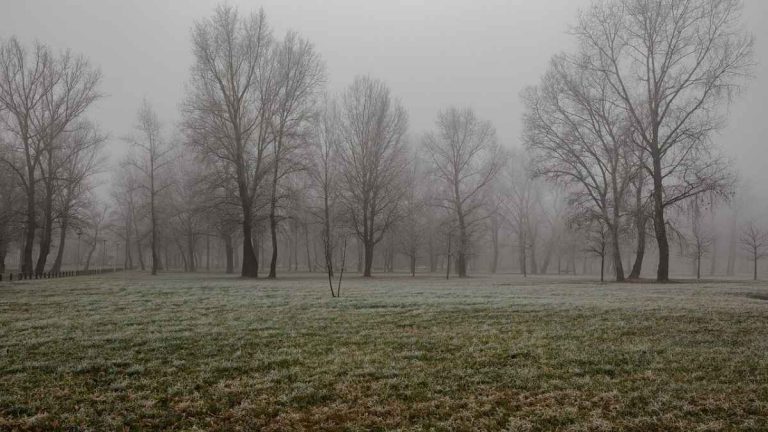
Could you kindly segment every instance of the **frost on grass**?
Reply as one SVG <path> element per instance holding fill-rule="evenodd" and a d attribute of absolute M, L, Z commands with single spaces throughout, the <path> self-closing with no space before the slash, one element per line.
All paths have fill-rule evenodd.
<path fill-rule="evenodd" d="M 246 429 L 273 430 L 575 430 L 768 430 L 768 301 L 768 286 L 758 283 L 717 282 L 665 285 L 595 285 L 591 281 L 503 276 L 446 281 L 440 278 L 389 276 L 366 280 L 350 277 L 343 298 L 331 299 L 322 279 L 300 274 L 275 281 L 253 281 L 210 275 L 164 275 L 156 279 L 139 275 L 117 275 L 109 277 L 33 281 L 0 286 L 0 429 L 171 430 Z"/>

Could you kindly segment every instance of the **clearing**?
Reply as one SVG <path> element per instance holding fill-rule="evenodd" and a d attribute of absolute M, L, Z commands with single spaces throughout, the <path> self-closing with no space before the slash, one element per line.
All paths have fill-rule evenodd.
<path fill-rule="evenodd" d="M 768 430 L 768 283 L 719 281 L 669 284 L 598 284 L 589 280 L 502 275 L 447 281 L 437 276 L 380 275 L 369 281 L 350 275 L 342 289 L 342 298 L 333 299 L 321 275 L 287 275 L 276 281 L 242 279 L 210 274 L 166 274 L 155 278 L 141 274 L 119 274 L 0 284 L 0 429 L 37 430 L 421 430 L 600 431 Z"/>

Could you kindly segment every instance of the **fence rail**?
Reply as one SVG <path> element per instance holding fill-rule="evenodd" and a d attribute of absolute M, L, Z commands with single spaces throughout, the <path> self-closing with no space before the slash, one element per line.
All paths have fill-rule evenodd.
<path fill-rule="evenodd" d="M 70 277 L 85 276 L 118 272 L 125 270 L 121 268 L 114 269 L 110 268 L 109 269 L 79 270 L 56 272 L 34 273 L 25 273 L 23 272 L 0 274 L 0 282 L 7 281 L 11 282 L 14 281 L 33 280 L 42 279 L 52 279 Z"/>

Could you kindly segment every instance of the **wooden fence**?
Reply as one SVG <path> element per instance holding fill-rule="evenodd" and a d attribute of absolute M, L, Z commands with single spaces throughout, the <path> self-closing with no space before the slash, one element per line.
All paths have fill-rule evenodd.
<path fill-rule="evenodd" d="M 55 272 L 39 273 L 24 273 L 20 272 L 16 273 L 10 273 L 4 274 L 0 273 L 0 282 L 7 281 L 21 281 L 26 280 L 49 279 L 83 276 L 112 273 L 123 271 L 123 269 L 121 268 L 114 269 L 111 268 L 107 269 L 84 270 L 70 271 Z"/>

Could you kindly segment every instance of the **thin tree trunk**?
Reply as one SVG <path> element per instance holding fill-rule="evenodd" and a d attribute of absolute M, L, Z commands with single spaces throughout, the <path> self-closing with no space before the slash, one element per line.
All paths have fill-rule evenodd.
<path fill-rule="evenodd" d="M 226 260 L 226 274 L 234 274 L 234 252 L 233 241 L 231 235 L 223 235 L 224 244 Z"/>
<path fill-rule="evenodd" d="M 305 241 L 306 255 L 307 263 L 307 267 L 309 272 L 313 272 L 313 266 L 311 256 L 311 246 L 309 233 L 308 228 L 308 224 L 304 224 Z"/>

